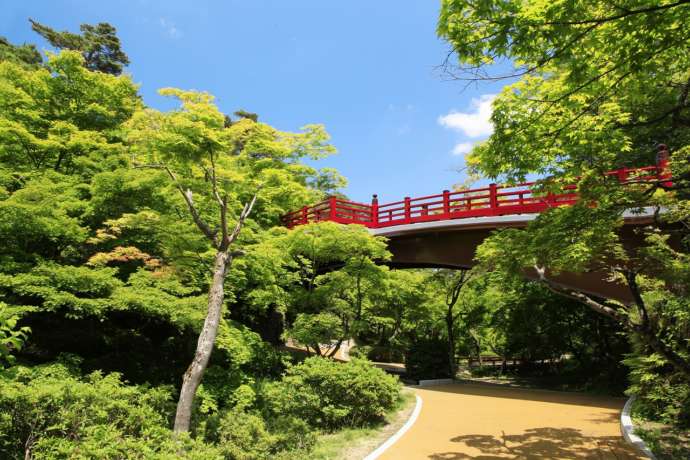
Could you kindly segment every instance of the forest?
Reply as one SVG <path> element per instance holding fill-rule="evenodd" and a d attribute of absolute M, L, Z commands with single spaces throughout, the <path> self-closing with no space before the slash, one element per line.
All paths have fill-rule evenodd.
<path fill-rule="evenodd" d="M 479 247 L 473 269 L 393 269 L 386 238 L 373 236 L 362 226 L 321 222 L 286 229 L 280 216 L 342 192 L 347 180 L 332 168 L 312 166 L 336 151 L 324 126 L 311 123 L 297 132 L 284 132 L 261 121 L 261 115 L 241 109 L 223 114 L 209 93 L 162 87 L 158 93 L 175 101 L 175 108 L 164 112 L 146 105 L 126 68 L 130 61 L 111 24 L 82 25 L 79 33 L 57 31 L 37 22 L 26 23 L 57 50 L 41 54 L 34 44 L 14 44 L 0 36 L 0 458 L 175 459 L 311 459 L 323 435 L 380 425 L 405 402 L 401 380 L 371 363 L 405 363 L 404 382 L 435 378 L 517 377 L 550 388 L 637 396 L 636 414 L 682 431 L 690 425 L 690 67 L 684 26 L 690 18 L 687 7 L 629 1 L 624 13 L 611 13 L 604 2 L 567 3 L 443 0 L 437 32 L 454 50 L 444 68 L 457 81 L 512 78 L 494 102 L 493 135 L 466 156 L 472 175 L 515 183 L 540 174 L 539 193 L 564 183 L 577 183 L 582 204 L 549 210 L 524 229 L 497 231 Z M 549 280 L 550 273 L 589 271 L 595 267 L 629 288 L 635 301 L 629 305 L 565 288 Z M 616 168 L 654 165 L 658 144 L 669 146 L 673 183 L 647 182 L 631 187 L 612 187 L 604 173 Z M 619 237 L 625 211 L 656 209 L 654 222 L 640 230 L 644 245 L 632 250 Z M 492 75 L 491 64 L 502 59 L 516 63 L 514 75 Z M 524 276 L 526 269 L 541 275 L 531 280 Z"/>

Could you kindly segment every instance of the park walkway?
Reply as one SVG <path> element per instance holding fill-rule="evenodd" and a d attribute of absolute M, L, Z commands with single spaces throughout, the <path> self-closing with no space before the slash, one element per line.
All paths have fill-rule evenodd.
<path fill-rule="evenodd" d="M 423 459 L 442 460 L 478 459 L 484 460 L 501 459 L 608 459 L 627 460 L 644 458 L 626 444 L 620 433 L 619 418 L 625 399 L 572 393 L 513 388 L 497 385 L 458 383 L 446 385 L 414 389 L 424 402 L 418 419 L 409 431 L 379 458 L 389 460 Z"/>

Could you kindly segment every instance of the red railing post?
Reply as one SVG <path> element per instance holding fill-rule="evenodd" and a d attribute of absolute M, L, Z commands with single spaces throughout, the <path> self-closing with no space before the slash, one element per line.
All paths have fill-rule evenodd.
<path fill-rule="evenodd" d="M 304 206 L 301 210 L 301 224 L 307 224 L 308 222 L 308 206 Z"/>
<path fill-rule="evenodd" d="M 337 216 L 337 198 L 333 196 L 329 197 L 329 220 L 334 221 L 336 220 Z"/>
<path fill-rule="evenodd" d="M 628 177 L 628 172 L 627 168 L 623 167 L 617 171 L 617 176 L 619 183 L 623 184 L 627 181 Z"/>
<path fill-rule="evenodd" d="M 444 190 L 443 193 L 443 199 L 442 197 L 443 202 L 442 207 L 443 205 L 443 212 L 444 218 L 449 218 L 450 212 L 450 194 L 449 190 Z"/>
<path fill-rule="evenodd" d="M 670 153 L 667 146 L 664 144 L 660 144 L 658 147 L 657 157 L 656 159 L 658 179 L 664 182 L 660 184 L 664 187 L 671 187 L 674 183 L 670 180 L 666 180 L 672 178 L 672 176 L 669 165 L 670 159 Z"/>
<path fill-rule="evenodd" d="M 410 201 L 411 201 L 410 197 L 405 197 L 404 200 L 404 218 L 407 224 L 411 222 L 411 208 Z"/>
<path fill-rule="evenodd" d="M 378 198 L 376 194 L 374 194 L 372 198 L 371 207 L 371 227 L 373 228 L 377 228 L 378 226 L 379 219 L 378 214 Z"/>
<path fill-rule="evenodd" d="M 493 209 L 499 208 L 498 207 L 497 185 L 494 182 L 489 185 L 489 193 L 490 207 Z"/>

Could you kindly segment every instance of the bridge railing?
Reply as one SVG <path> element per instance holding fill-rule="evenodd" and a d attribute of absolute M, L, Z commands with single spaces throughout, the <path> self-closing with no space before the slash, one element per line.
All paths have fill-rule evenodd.
<path fill-rule="evenodd" d="M 552 192 L 544 194 L 534 193 L 535 181 L 514 185 L 502 185 L 492 184 L 478 189 L 451 191 L 445 190 L 440 194 L 413 198 L 407 197 L 399 201 L 379 205 L 376 194 L 371 204 L 358 203 L 333 197 L 312 206 L 307 206 L 283 216 L 283 223 L 290 228 L 312 222 L 327 221 L 349 224 L 361 224 L 371 228 L 378 228 L 422 222 L 478 217 L 539 213 L 553 207 L 575 204 L 579 198 L 576 184 L 563 185 L 557 193 Z M 664 181 L 665 185 L 670 184 L 667 151 L 659 151 L 667 156 L 660 155 L 657 165 L 639 168 L 623 168 L 604 174 L 622 184 L 648 183 L 654 181 Z"/>
<path fill-rule="evenodd" d="M 312 222 L 329 221 L 340 223 L 356 223 L 370 226 L 372 222 L 372 207 L 369 205 L 341 199 L 334 197 L 330 198 L 312 206 L 306 206 L 296 211 L 289 213 L 282 217 L 283 223 L 290 228 Z"/>

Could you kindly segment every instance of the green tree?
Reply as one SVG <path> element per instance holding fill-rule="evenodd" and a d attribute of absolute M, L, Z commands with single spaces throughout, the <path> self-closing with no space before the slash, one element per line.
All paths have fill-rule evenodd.
<path fill-rule="evenodd" d="M 563 184 L 577 182 L 582 204 L 541 214 L 525 231 L 506 230 L 487 240 L 477 254 L 486 265 L 518 274 L 534 269 L 540 280 L 552 290 L 575 299 L 617 322 L 641 342 L 641 352 L 658 354 L 686 379 L 690 379 L 690 352 L 688 348 L 686 311 L 690 300 L 687 294 L 688 204 L 688 97 L 690 66 L 683 26 L 690 18 L 690 6 L 685 2 L 550 2 L 444 0 L 437 31 L 450 42 L 459 59 L 461 69 L 474 72 L 469 78 L 483 78 L 490 65 L 504 59 L 514 62 L 517 82 L 506 86 L 493 103 L 494 134 L 471 152 L 467 160 L 474 171 L 515 182 L 533 173 L 551 178 L 542 185 L 541 192 L 558 191 Z M 551 273 L 599 269 L 628 286 L 634 302 L 625 304 L 562 288 L 550 280 Z M 663 180 L 640 180 L 638 185 L 621 186 L 604 172 L 623 166 L 639 166 L 652 163 L 652 148 L 661 141 L 673 150 L 673 185 Z M 649 206 L 665 210 L 646 231 L 645 244 L 636 250 L 625 245 L 619 233 L 624 211 Z"/>
<path fill-rule="evenodd" d="M 19 64 L 25 65 L 29 67 L 36 67 L 43 63 L 42 57 L 35 45 L 31 44 L 13 45 L 4 37 L 0 36 L 0 61 L 10 61 Z"/>
<path fill-rule="evenodd" d="M 83 56 L 85 65 L 88 69 L 115 75 L 120 75 L 124 67 L 129 64 L 128 56 L 122 51 L 120 41 L 116 33 L 116 28 L 108 23 L 98 23 L 97 25 L 83 24 L 80 27 L 81 34 L 77 34 L 66 31 L 59 32 L 29 18 L 33 30 L 44 38 L 54 47 L 58 49 L 72 50 L 80 52 Z"/>
<path fill-rule="evenodd" d="M 286 338 L 290 338 L 306 346 L 308 352 L 312 352 L 320 356 L 330 356 L 335 353 L 333 343 L 337 343 L 344 335 L 341 318 L 332 313 L 326 312 L 322 312 L 314 314 L 306 314 L 302 313 L 298 314 L 290 329 L 285 334 Z M 324 344 L 326 347 L 325 351 L 323 348 Z"/>
<path fill-rule="evenodd" d="M 468 270 L 458 270 L 440 269 L 433 274 L 431 281 L 436 283 L 444 299 L 445 311 L 444 317 L 448 347 L 447 352 L 450 375 L 454 378 L 457 372 L 456 347 L 457 323 L 463 314 L 467 314 L 467 309 L 462 306 L 456 309 L 459 299 L 462 303 L 461 296 L 463 293 L 463 289 L 471 279 L 472 273 Z"/>
<path fill-rule="evenodd" d="M 0 80 L 6 83 L 0 87 L 0 162 L 11 167 L 11 171 L 24 177 L 27 172 L 51 169 L 58 172 L 93 174 L 121 159 L 122 149 L 116 129 L 141 105 L 136 95 L 136 87 L 128 77 L 118 77 L 91 72 L 82 67 L 84 60 L 78 53 L 69 51 L 56 55 L 50 55 L 45 69 L 29 69 L 7 61 L 0 63 Z"/>
<path fill-rule="evenodd" d="M 288 313 L 294 317 L 299 313 L 311 315 L 327 312 L 340 318 L 342 334 L 327 354 L 331 356 L 335 355 L 344 341 L 353 338 L 364 330 L 376 291 L 383 288 L 388 268 L 379 264 L 391 258 L 384 239 L 372 236 L 364 226 L 342 225 L 328 222 L 298 226 L 269 242 L 284 251 L 283 265 L 293 274 L 285 288 L 290 294 Z M 302 316 L 302 322 L 314 323 L 306 316 Z"/>
<path fill-rule="evenodd" d="M 194 398 L 210 358 L 221 321 L 224 302 L 226 276 L 234 258 L 242 253 L 233 246 L 254 207 L 260 188 L 265 187 L 269 196 L 280 191 L 286 177 L 276 177 L 277 171 L 270 167 L 273 159 L 298 158 L 304 155 L 321 156 L 330 152 L 320 129 L 312 128 L 302 135 L 280 135 L 269 128 L 252 133 L 253 121 L 245 118 L 245 126 L 226 128 L 223 115 L 212 102 L 213 98 L 209 94 L 188 92 L 174 89 L 163 89 L 160 94 L 179 98 L 182 108 L 164 114 L 150 109 L 136 113 L 130 122 L 128 139 L 137 158 L 137 167 L 164 170 L 185 204 L 188 215 L 212 248 L 214 261 L 208 295 L 208 311 L 199 338 L 195 355 L 183 378 L 174 428 L 176 432 L 189 431 Z"/>

